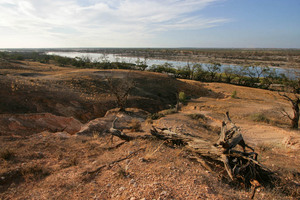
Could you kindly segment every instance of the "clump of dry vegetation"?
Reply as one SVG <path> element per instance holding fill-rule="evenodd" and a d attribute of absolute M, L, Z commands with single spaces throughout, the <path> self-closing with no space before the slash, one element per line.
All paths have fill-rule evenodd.
<path fill-rule="evenodd" d="M 255 122 L 259 122 L 270 123 L 271 121 L 265 114 L 261 113 L 255 113 L 251 115 L 250 114 L 250 119 Z"/>

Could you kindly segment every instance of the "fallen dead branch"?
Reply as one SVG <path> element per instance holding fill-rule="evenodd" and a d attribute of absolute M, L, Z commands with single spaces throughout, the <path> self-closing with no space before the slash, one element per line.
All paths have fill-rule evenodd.
<path fill-rule="evenodd" d="M 81 174 L 83 175 L 91 175 L 91 176 L 99 174 L 103 168 L 108 167 L 106 168 L 110 168 L 115 164 L 130 158 L 139 152 L 143 150 L 145 150 L 145 148 L 141 148 L 137 150 L 133 152 L 132 152 L 126 156 L 117 160 L 111 162 L 107 164 L 105 164 L 99 167 L 94 170 L 90 171 L 86 171 Z"/>
<path fill-rule="evenodd" d="M 231 181 L 235 181 L 242 182 L 246 187 L 251 187 L 251 181 L 255 180 L 263 185 L 271 185 L 274 174 L 270 170 L 258 162 L 257 159 L 258 154 L 254 150 L 253 148 L 247 145 L 240 130 L 231 120 L 227 111 L 226 118 L 222 124 L 221 133 L 217 142 L 213 143 L 204 139 L 185 134 L 176 133 L 164 128 L 158 128 L 153 126 L 151 130 L 152 135 L 161 140 L 166 140 L 174 144 L 183 146 L 191 152 L 193 153 L 192 158 L 196 160 L 209 171 L 213 171 L 212 167 L 210 163 L 213 162 L 217 164 L 223 163 L 223 166 L 227 174 Z M 238 150 L 236 146 L 241 146 L 242 151 Z M 248 153 L 246 149 L 252 150 Z"/>

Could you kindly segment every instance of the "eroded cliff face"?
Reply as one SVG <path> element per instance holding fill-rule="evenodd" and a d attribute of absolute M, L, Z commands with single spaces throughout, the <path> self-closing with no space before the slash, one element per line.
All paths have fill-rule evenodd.
<path fill-rule="evenodd" d="M 0 130 L 1 128 L 0 135 L 20 135 L 24 136 L 39 133 L 43 131 L 55 132 L 64 131 L 70 134 L 74 134 L 81 129 L 82 123 L 72 117 L 57 116 L 50 113 L 43 113 L 39 114 L 6 114 L 0 115 Z"/>
<path fill-rule="evenodd" d="M 121 70 L 105 70 L 64 68 L 55 66 L 50 64 L 44 64 L 26 61 L 26 62 L 15 63 L 4 67 L 0 67 L 0 114 L 51 113 L 58 116 L 72 117 L 84 123 L 97 118 L 104 116 L 107 111 L 117 107 L 116 98 L 107 85 L 107 77 L 111 77 L 112 80 L 122 79 L 126 77 L 136 84 L 130 93 L 125 107 L 132 107 L 139 108 L 152 113 L 169 107 L 177 103 L 176 94 L 179 92 L 184 91 L 187 95 L 196 97 L 206 95 L 210 93 L 202 87 L 200 83 L 190 83 L 167 76 L 169 75 L 148 72 Z"/>

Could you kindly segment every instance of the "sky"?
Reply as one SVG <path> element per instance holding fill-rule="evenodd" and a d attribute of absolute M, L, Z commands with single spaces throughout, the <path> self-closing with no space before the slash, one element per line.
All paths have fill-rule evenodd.
<path fill-rule="evenodd" d="M 0 48 L 56 48 L 99 47 L 164 47 L 227 48 L 300 48 L 300 0 L 0 0 Z"/>

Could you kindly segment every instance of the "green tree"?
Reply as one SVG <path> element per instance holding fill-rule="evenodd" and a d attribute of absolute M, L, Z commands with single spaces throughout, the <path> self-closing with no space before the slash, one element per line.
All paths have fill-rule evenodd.
<path fill-rule="evenodd" d="M 231 83 L 231 82 L 236 76 L 236 74 L 235 74 L 233 69 L 230 67 L 228 66 L 224 68 L 224 72 L 225 80 L 227 83 Z"/>
<path fill-rule="evenodd" d="M 215 81 L 216 76 L 221 70 L 221 64 L 219 63 L 211 63 L 207 66 L 207 70 L 209 73 L 210 77 L 210 81 Z"/>

